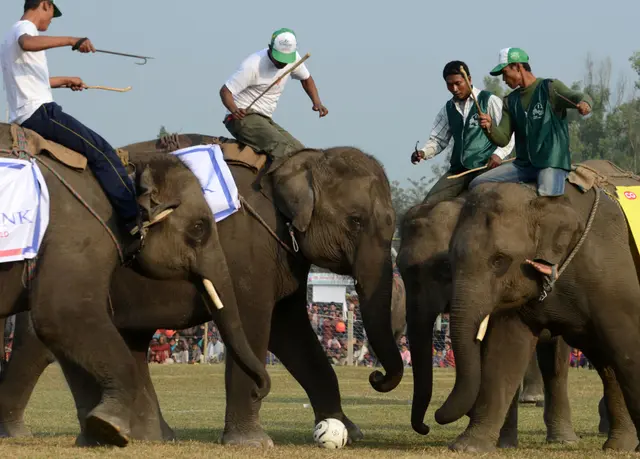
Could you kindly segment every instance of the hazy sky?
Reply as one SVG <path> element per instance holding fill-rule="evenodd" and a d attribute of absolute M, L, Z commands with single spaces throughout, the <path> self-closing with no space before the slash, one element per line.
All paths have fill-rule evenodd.
<path fill-rule="evenodd" d="M 273 31 L 283 26 L 294 29 L 298 37 L 300 54 L 312 53 L 307 63 L 330 115 L 320 120 L 298 81 L 290 80 L 273 118 L 309 147 L 356 146 L 381 159 L 390 178 L 400 180 L 430 175 L 428 162 L 413 166 L 408 159 L 417 140 L 424 144 L 436 114 L 449 97 L 440 73 L 449 60 L 466 60 L 477 85 L 495 64 L 500 47 L 521 47 L 529 53 L 535 76 L 557 78 L 568 84 L 583 77 L 585 57 L 590 51 L 595 58 L 611 56 L 615 72 L 633 76 L 627 59 L 639 47 L 637 26 L 640 10 L 640 0 L 539 1 L 526 3 L 526 8 L 516 8 L 521 2 L 498 0 L 480 2 L 461 0 L 455 2 L 424 0 L 385 2 L 374 0 L 325 0 L 321 2 L 275 2 L 251 0 L 224 2 L 205 0 L 173 1 L 163 0 L 56 0 L 64 15 L 52 23 L 47 35 L 89 36 L 97 48 L 153 56 L 146 66 L 135 65 L 133 60 L 101 54 L 82 55 L 67 48 L 47 51 L 52 76 L 80 76 L 87 84 L 134 88 L 125 94 L 91 90 L 77 93 L 62 89 L 54 90 L 54 97 L 63 108 L 109 140 L 114 146 L 154 138 L 163 123 L 171 131 L 230 136 L 221 122 L 225 112 L 218 95 L 219 88 L 247 55 L 266 46 Z M 22 15 L 22 0 L 1 0 L 0 31 L 2 35 Z M 1 113 L 5 121 L 6 99 L 3 92 L 0 102 Z"/>

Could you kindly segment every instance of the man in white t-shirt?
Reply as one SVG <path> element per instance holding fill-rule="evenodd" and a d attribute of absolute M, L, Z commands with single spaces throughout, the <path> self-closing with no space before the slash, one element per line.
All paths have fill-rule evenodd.
<path fill-rule="evenodd" d="M 115 150 L 106 140 L 63 111 L 61 107 L 53 101 L 52 88 L 67 88 L 79 92 L 87 87 L 79 77 L 50 77 L 45 50 L 62 47 L 70 47 L 83 53 L 96 52 L 92 42 L 86 38 L 42 36 L 38 33 L 47 31 L 53 18 L 62 14 L 52 0 L 26 0 L 22 19 L 14 24 L 0 45 L 0 60 L 7 99 L 10 111 L 10 121 L 36 132 L 46 139 L 62 145 L 86 156 L 90 167 L 122 221 L 127 232 L 140 225 L 139 209 L 135 194 L 135 188 Z M 140 236 L 135 236 L 135 240 L 125 247 L 127 258 L 137 252 L 141 245 Z"/>
<path fill-rule="evenodd" d="M 315 83 L 304 63 L 299 66 L 265 94 L 247 111 L 249 105 L 301 58 L 297 51 L 297 41 L 295 33 L 290 29 L 283 28 L 273 32 L 270 46 L 247 57 L 238 69 L 221 88 L 220 93 L 222 102 L 228 111 L 224 120 L 225 127 L 238 141 L 250 146 L 257 151 L 269 154 L 278 159 L 305 147 L 284 129 L 272 120 L 272 116 L 286 84 L 290 78 L 298 79 L 313 103 L 313 110 L 318 112 L 321 118 L 329 113 L 320 100 Z"/>

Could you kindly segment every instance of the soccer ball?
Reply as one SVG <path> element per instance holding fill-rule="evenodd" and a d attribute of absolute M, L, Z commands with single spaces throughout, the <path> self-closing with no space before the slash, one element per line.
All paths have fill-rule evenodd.
<path fill-rule="evenodd" d="M 330 449 L 338 449 L 343 447 L 346 445 L 348 437 L 348 432 L 344 424 L 340 420 L 333 418 L 328 418 L 319 422 L 315 427 L 313 437 L 319 447 Z"/>

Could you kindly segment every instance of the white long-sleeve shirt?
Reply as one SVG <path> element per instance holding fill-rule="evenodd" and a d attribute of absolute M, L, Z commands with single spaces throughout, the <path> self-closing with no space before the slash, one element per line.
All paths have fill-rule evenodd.
<path fill-rule="evenodd" d="M 430 159 L 444 151 L 449 144 L 453 135 L 450 126 L 448 118 L 446 104 L 438 114 L 434 122 L 430 136 L 425 145 L 421 150 L 425 155 L 425 159 Z M 488 113 L 492 118 L 493 124 L 497 126 L 500 122 L 502 115 L 503 101 L 497 96 L 492 94 L 489 99 L 488 104 Z M 472 107 L 475 103 L 471 96 L 464 101 L 454 101 L 454 105 L 463 118 L 465 123 Z M 506 147 L 497 147 L 494 153 L 502 159 L 506 158 L 512 151 L 515 143 L 515 137 L 513 133 L 509 143 Z M 474 87 L 471 89 L 477 98 L 481 91 Z"/>

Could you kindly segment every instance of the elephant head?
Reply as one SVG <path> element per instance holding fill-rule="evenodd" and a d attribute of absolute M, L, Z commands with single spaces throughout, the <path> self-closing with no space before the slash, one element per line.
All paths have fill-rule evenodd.
<path fill-rule="evenodd" d="M 411 421 L 413 429 L 420 434 L 426 435 L 430 428 L 424 424 L 424 417 L 431 400 L 433 385 L 432 349 L 434 324 L 439 314 L 448 311 L 451 295 L 451 272 L 448 253 L 450 239 L 465 198 L 460 197 L 454 200 L 441 202 L 434 206 L 430 204 L 420 204 L 412 208 L 405 214 L 401 228 L 401 244 L 398 256 L 398 266 L 405 284 L 407 309 L 407 334 L 410 346 L 414 382 Z"/>
<path fill-rule="evenodd" d="M 537 197 L 533 189 L 517 184 L 484 184 L 469 192 L 451 239 L 449 253 L 453 278 L 453 290 L 451 308 L 451 338 L 456 360 L 456 380 L 453 390 L 441 408 L 436 411 L 436 421 L 442 424 L 453 422 L 469 412 L 479 393 L 481 377 L 481 336 L 477 333 L 490 314 L 512 311 L 538 299 L 541 292 L 543 275 L 532 267 L 526 260 L 540 260 L 550 264 L 560 264 L 578 241 L 582 232 L 583 222 L 567 197 Z"/>
<path fill-rule="evenodd" d="M 395 226 L 395 213 L 392 206 L 389 182 L 380 163 L 372 157 L 355 148 L 342 147 L 323 150 L 302 150 L 278 168 L 273 174 L 274 198 L 279 208 L 291 221 L 302 253 L 314 264 L 340 274 L 351 275 L 355 281 L 364 325 L 370 346 L 386 371 L 386 376 L 377 371 L 370 375 L 370 383 L 377 391 L 386 392 L 392 390 L 400 383 L 403 373 L 403 363 L 393 335 L 391 323 L 392 275 L 391 245 Z"/>
<path fill-rule="evenodd" d="M 144 247 L 136 259 L 136 268 L 143 274 L 154 279 L 181 279 L 190 280 L 199 287 L 204 297 L 208 299 L 209 308 L 227 346 L 235 359 L 255 381 L 257 385 L 256 397 L 261 399 L 269 393 L 270 380 L 263 364 L 252 351 L 241 324 L 236 298 L 227 263 L 219 239 L 213 214 L 205 199 L 199 182 L 195 175 L 176 157 L 164 154 L 132 155 L 132 161 L 139 173 L 136 180 L 140 204 L 144 214 L 151 221 L 156 220 L 158 215 L 166 215 L 160 221 L 148 227 Z"/>

